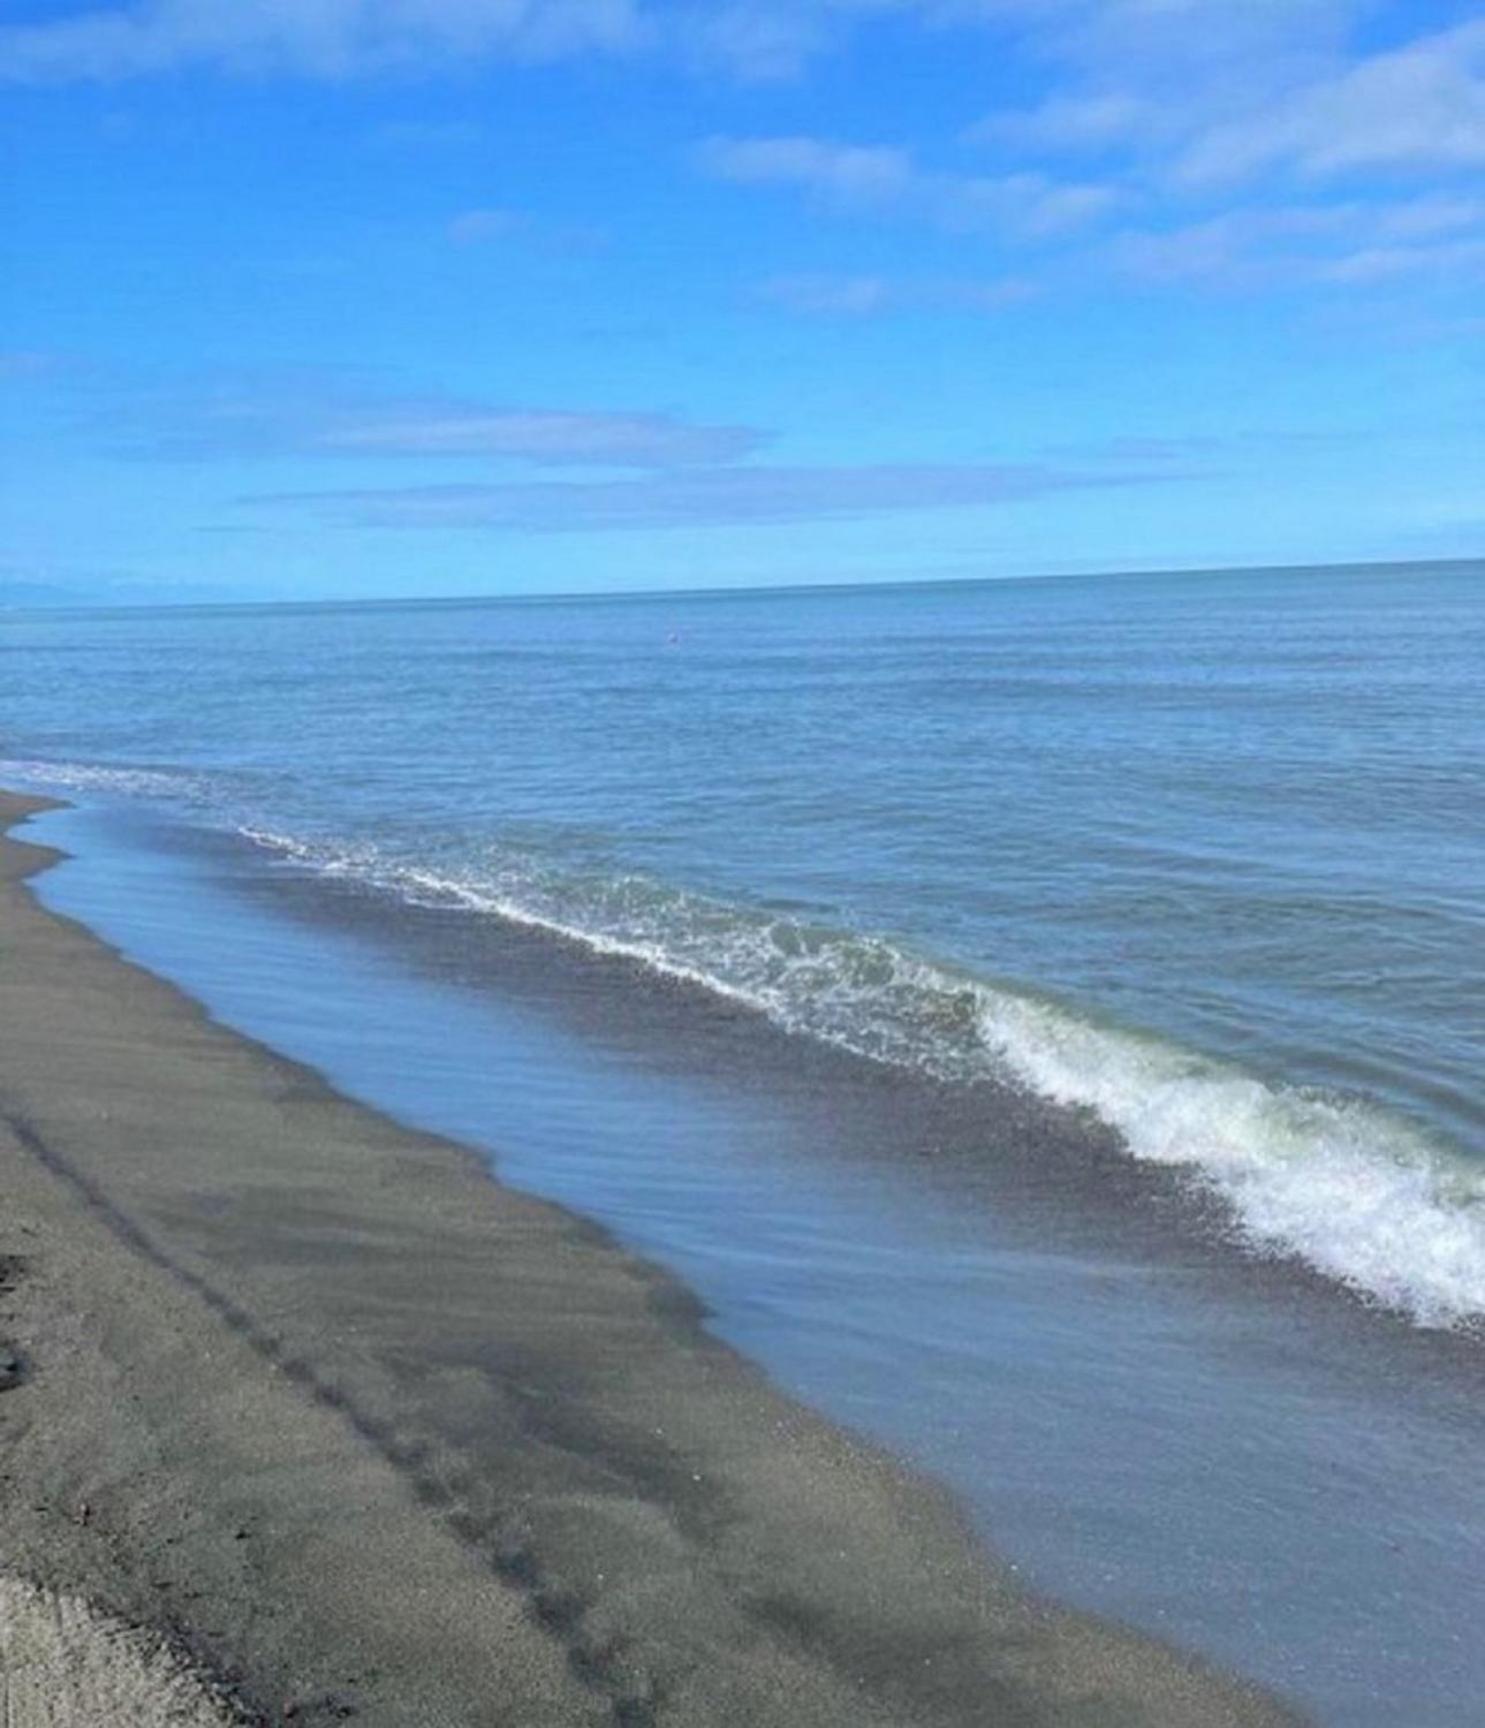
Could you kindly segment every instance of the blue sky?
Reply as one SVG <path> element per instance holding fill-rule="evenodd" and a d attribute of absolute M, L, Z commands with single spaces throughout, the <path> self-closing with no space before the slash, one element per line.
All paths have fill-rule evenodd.
<path fill-rule="evenodd" d="M 1084 569 L 1469 556 L 1485 551 L 1485 19 L 1446 0 L 468 0 L 0 0 L 4 241 L 0 367 L 0 596 L 235 598 L 522 592 L 976 576 Z"/>

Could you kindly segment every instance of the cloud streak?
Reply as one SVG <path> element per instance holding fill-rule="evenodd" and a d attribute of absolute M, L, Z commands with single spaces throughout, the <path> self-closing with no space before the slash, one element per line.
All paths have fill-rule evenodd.
<path fill-rule="evenodd" d="M 1316 184 L 1368 169 L 1425 175 L 1471 171 L 1485 164 L 1485 22 L 1466 22 L 1369 55 L 1347 50 L 1345 23 L 1361 7 L 1341 3 L 1225 7 L 1225 19 L 1205 0 L 1173 0 L 1170 5 L 1144 7 L 1143 27 L 1136 27 L 1133 6 L 1108 5 L 1065 59 L 1070 81 L 1027 110 L 1005 109 L 988 114 L 966 134 L 970 141 L 1055 156 L 1126 152 L 1147 179 L 1181 193 L 1215 191 L 1275 175 Z M 1158 25 L 1158 34 L 1148 54 L 1129 52 Z"/>
<path fill-rule="evenodd" d="M 971 175 L 925 170 L 906 149 L 848 144 L 803 135 L 760 138 L 712 137 L 697 147 L 697 162 L 703 172 L 718 180 L 744 186 L 779 186 L 801 191 L 825 207 L 847 214 L 884 214 L 922 221 L 950 232 L 1008 231 L 1027 239 L 1049 238 L 1086 225 L 1117 205 L 1120 195 L 1110 186 L 1056 180 L 1043 174 Z"/>
<path fill-rule="evenodd" d="M 1483 243 L 1476 235 L 1485 228 L 1485 198 L 1441 193 L 1403 200 L 1342 201 L 1323 204 L 1249 206 L 1171 228 L 1127 231 L 1113 238 L 1106 255 L 1121 274 L 1153 282 L 1205 282 L 1236 289 L 1305 283 L 1358 283 L 1449 268 L 1473 269 Z"/>
<path fill-rule="evenodd" d="M 901 313 L 944 311 L 983 316 L 998 314 L 1035 296 L 1036 285 L 1023 277 L 900 279 L 876 275 L 838 275 L 806 274 L 774 277 L 759 284 L 755 292 L 760 299 L 798 315 L 834 318 L 863 318 Z"/>
<path fill-rule="evenodd" d="M 69 364 L 62 356 L 48 351 L 16 349 L 0 351 L 0 382 L 12 380 L 33 380 L 51 377 L 63 370 Z"/>
<path fill-rule="evenodd" d="M 733 466 L 681 471 L 629 480 L 373 488 L 254 495 L 238 502 L 254 507 L 305 510 L 343 525 L 375 528 L 500 530 L 527 533 L 581 532 L 768 525 L 865 518 L 893 513 L 1000 506 L 1059 493 L 1147 483 L 1150 476 L 1027 464 L 883 464 L 854 466 Z"/>
<path fill-rule="evenodd" d="M 125 455 L 169 460 L 293 457 L 410 459 L 459 458 L 553 467 L 659 469 L 735 461 L 758 450 L 765 434 L 747 426 L 701 423 L 654 411 L 582 410 L 492 404 L 447 396 L 377 396 L 314 380 L 276 385 L 252 379 L 190 391 L 126 393 L 108 417 Z"/>
<path fill-rule="evenodd" d="M 27 82 L 116 81 L 197 66 L 248 77 L 271 73 L 312 78 L 344 79 L 399 71 L 424 73 L 494 58 L 539 60 L 586 53 L 659 53 L 709 73 L 719 68 L 744 81 L 794 78 L 814 58 L 837 47 L 852 31 L 881 18 L 916 18 L 930 26 L 1004 24 L 1020 28 L 1032 18 L 1061 26 L 1110 0 L 927 0 L 113 0 L 98 0 L 58 18 L 0 27 L 0 67 L 9 78 Z"/>
<path fill-rule="evenodd" d="M 445 229 L 446 238 L 456 247 L 468 249 L 501 244 L 519 244 L 535 250 L 557 255 L 591 254 L 603 250 L 609 237 L 597 226 L 563 225 L 544 221 L 524 211 L 499 207 L 480 207 L 462 211 L 450 219 Z"/>
<path fill-rule="evenodd" d="M 101 5 L 52 21 L 0 27 L 0 74 L 16 81 L 41 84 L 85 80 L 114 81 L 206 66 L 239 75 L 285 74 L 313 78 L 343 79 L 398 70 L 422 71 L 487 57 L 545 60 L 578 53 L 629 51 L 641 43 L 646 33 L 633 0 L 136 0 L 129 4 Z"/>

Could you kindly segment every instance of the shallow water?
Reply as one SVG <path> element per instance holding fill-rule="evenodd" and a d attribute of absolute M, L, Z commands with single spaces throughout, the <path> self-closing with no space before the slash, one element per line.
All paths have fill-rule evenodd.
<path fill-rule="evenodd" d="M 1485 1672 L 1468 1634 L 1482 1602 L 1480 1343 L 1468 1335 L 1485 1308 L 1485 1116 L 1480 1097 L 1485 620 L 1479 568 L 1067 580 L 934 589 L 581 602 L 19 616 L 0 623 L 0 779 L 68 792 L 83 808 L 48 820 L 79 855 L 44 890 L 246 1025 L 390 1109 L 495 1151 L 503 1174 L 599 1216 L 696 1283 L 725 1333 L 792 1386 L 949 1478 L 997 1544 L 1046 1588 L 1166 1634 L 1294 1693 L 1333 1723 L 1472 1723 Z"/>
<path fill-rule="evenodd" d="M 1142 1628 L 1274 1687 L 1338 1728 L 1462 1728 L 1477 1721 L 1485 1658 L 1475 1631 L 1485 1598 L 1485 1356 L 1473 1342 L 1369 1312 L 1327 1283 L 1273 1268 L 1261 1279 L 1246 1256 L 1210 1240 L 1165 1172 L 1147 1172 L 1058 1113 L 891 1069 L 789 1035 L 702 992 L 495 925 L 473 937 L 461 915 L 433 907 L 410 913 L 394 946 L 379 941 L 381 909 L 356 882 L 274 881 L 251 852 L 112 810 L 75 809 L 46 818 L 41 832 L 76 855 L 40 884 L 47 904 L 82 917 L 141 961 L 185 984 L 225 1019 L 319 1066 L 334 1082 L 410 1121 L 490 1150 L 500 1176 L 603 1220 L 629 1244 L 679 1271 L 710 1306 L 713 1327 L 793 1391 L 942 1477 L 958 1492 L 988 1541 L 1032 1586 Z"/>

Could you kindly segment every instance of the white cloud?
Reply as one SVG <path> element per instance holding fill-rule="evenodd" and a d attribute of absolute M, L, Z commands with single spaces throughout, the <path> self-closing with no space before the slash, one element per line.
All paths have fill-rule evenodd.
<path fill-rule="evenodd" d="M 1037 39 L 1054 71 L 1051 86 L 1037 105 L 988 114 L 964 136 L 1023 169 L 1071 155 L 1098 162 L 1098 178 L 1124 191 L 1127 209 L 1146 218 L 1085 261 L 1110 260 L 1122 273 L 1153 280 L 1249 289 L 1269 285 L 1374 285 L 1415 277 L 1432 291 L 1477 282 L 1472 242 L 1485 230 L 1485 215 L 1471 179 L 1485 164 L 1485 20 L 1396 41 L 1407 8 L 1349 0 L 1107 0 L 1101 5 L 1050 2 L 1038 10 Z M 1394 44 L 1384 51 L 1358 52 L 1357 37 L 1364 16 L 1372 29 L 1391 24 Z"/>
<path fill-rule="evenodd" d="M 1485 20 L 1418 40 L 1400 49 L 1366 58 L 1333 76 L 1302 85 L 1278 104 L 1199 132 L 1176 164 L 1179 178 L 1193 184 L 1237 182 L 1269 169 L 1286 168 L 1309 177 L 1331 176 L 1358 169 L 1449 170 L 1485 167 Z"/>
<path fill-rule="evenodd" d="M 675 27 L 681 54 L 707 68 L 720 66 L 734 76 L 750 82 L 796 78 L 807 61 L 830 45 L 840 18 L 827 6 L 800 0 L 769 4 L 767 0 L 725 0 L 722 4 L 694 6 L 683 10 Z"/>
<path fill-rule="evenodd" d="M 1025 172 L 996 176 L 966 175 L 921 169 L 908 151 L 892 147 L 851 145 L 804 136 L 747 139 L 712 138 L 699 147 L 698 160 L 704 170 L 719 179 L 746 185 L 780 185 L 795 188 L 840 211 L 895 214 L 924 221 L 954 233 L 1002 229 L 1027 238 L 1049 237 L 1081 226 L 1108 212 L 1118 201 L 1118 194 L 1108 186 L 1060 181 L 1040 173 Z"/>
<path fill-rule="evenodd" d="M 771 278 L 757 287 L 759 297 L 792 312 L 810 316 L 860 318 L 896 312 L 941 311 L 986 314 L 996 313 L 1035 296 L 1035 284 L 1022 277 L 1008 277 L 979 280 L 970 278 L 891 279 L 880 276 L 793 275 Z"/>
<path fill-rule="evenodd" d="M 990 115 L 966 131 L 968 142 L 994 145 L 1027 146 L 1059 151 L 1099 150 L 1141 134 L 1150 123 L 1152 105 L 1128 92 L 1111 92 L 1054 96 L 1033 109 L 1004 111 Z"/>
<path fill-rule="evenodd" d="M 1042 47 L 1085 75 L 1104 75 L 1127 84 L 1134 79 L 1173 93 L 1228 82 L 1238 73 L 1253 92 L 1288 84 L 1341 52 L 1358 17 L 1376 9 L 1374 0 L 1044 0 L 1032 0 L 1026 10 Z"/>
<path fill-rule="evenodd" d="M 1429 237 L 1485 226 L 1485 195 L 1475 196 L 1442 193 L 1421 196 L 1409 201 L 1379 206 L 1354 204 L 1335 207 L 1344 210 L 1369 212 L 1376 218 L 1370 225 L 1375 238 L 1394 240 Z"/>
<path fill-rule="evenodd" d="M 745 79 L 793 77 L 816 55 L 834 46 L 859 22 L 877 14 L 901 13 L 935 17 L 940 8 L 923 0 L 114 0 L 82 1 L 61 17 L 0 27 L 0 74 L 31 83 L 124 79 L 198 65 L 241 74 L 276 72 L 309 77 L 346 78 L 398 69 L 425 71 L 495 56 L 542 59 L 587 52 L 658 50 L 678 60 Z"/>
<path fill-rule="evenodd" d="M 474 248 L 502 241 L 518 242 L 525 247 L 552 254 L 589 254 L 602 250 L 608 243 L 608 234 L 597 226 L 555 223 L 520 210 L 494 207 L 470 209 L 459 213 L 448 222 L 444 231 L 449 241 L 459 248 Z"/>
<path fill-rule="evenodd" d="M 582 51 L 627 49 L 640 42 L 644 30 L 633 0 L 133 0 L 124 4 L 102 5 L 51 21 L 0 26 L 0 76 L 33 83 L 122 79 L 199 65 L 251 75 L 276 72 L 315 77 L 343 78 L 392 69 L 423 69 L 497 55 L 539 60 Z"/>
<path fill-rule="evenodd" d="M 880 20 L 926 29 L 973 31 L 1114 87 L 1132 72 L 1167 95 L 1189 90 L 1193 79 L 1211 81 L 1241 66 L 1249 86 L 1272 85 L 1338 42 L 1346 21 L 1362 10 L 1366 0 L 93 0 L 77 0 L 60 15 L 0 26 L 0 75 L 28 82 L 123 79 L 200 65 L 231 73 L 345 78 L 400 69 L 423 73 L 496 56 L 537 59 L 592 52 L 649 51 L 746 79 L 787 79 Z"/>
<path fill-rule="evenodd" d="M 1342 285 L 1370 285 L 1402 277 L 1441 276 L 1458 283 L 1469 282 L 1485 285 L 1485 237 L 1443 243 L 1368 247 L 1330 260 L 1319 270 L 1323 279 Z"/>
<path fill-rule="evenodd" d="M 1075 269 L 1074 241 L 1090 232 L 1081 261 L 1172 282 L 1333 281 L 1380 283 L 1410 275 L 1474 282 L 1467 244 L 1478 226 L 1447 214 L 1446 198 L 1466 199 L 1466 178 L 1485 166 L 1485 19 L 1419 35 L 1417 15 L 1399 0 L 121 0 L 79 3 L 0 27 L 0 75 L 33 81 L 136 76 L 195 66 L 231 73 L 347 78 L 386 71 L 438 73 L 493 57 L 536 58 L 572 53 L 645 53 L 750 78 L 786 76 L 874 26 L 984 33 L 1037 100 L 986 116 L 966 133 L 956 115 L 944 127 L 989 156 L 928 159 L 926 146 L 834 141 L 808 134 L 712 139 L 697 155 L 706 172 L 734 184 L 789 189 L 836 214 L 913 222 L 943 232 L 1027 244 L 1058 239 Z M 844 276 L 776 288 L 779 303 L 841 315 L 928 304 L 932 296 L 871 278 Z M 497 206 L 456 214 L 446 232 L 460 246 L 521 235 L 527 243 L 567 249 L 601 244 L 601 235 L 549 230 Z M 1433 189 L 1434 206 L 1358 207 L 1366 175 Z M 386 141 L 414 145 L 477 137 L 466 121 L 392 127 Z M 1097 238 L 1114 216 L 1146 223 L 1108 247 Z M 1394 42 L 1381 53 L 1358 48 L 1362 27 Z M 1267 225 L 1233 203 L 1278 202 Z"/>
<path fill-rule="evenodd" d="M 843 205 L 878 206 L 902 200 L 916 189 L 918 178 L 908 152 L 897 148 L 847 145 L 805 136 L 750 139 L 711 138 L 700 146 L 699 159 L 704 169 L 718 178 L 742 184 L 778 184 L 795 186 Z"/>
<path fill-rule="evenodd" d="M 1352 0 L 1244 0 L 1243 4 L 1212 0 L 1113 0 L 1084 8 L 1081 26 L 1057 39 L 1065 78 L 1037 106 L 990 113 L 966 134 L 974 142 L 1041 153 L 1129 151 L 1148 180 L 1191 190 L 1215 190 L 1276 172 L 1316 180 L 1367 168 L 1425 173 L 1476 168 L 1485 163 L 1485 21 L 1463 24 L 1368 55 L 1358 55 L 1347 38 L 1362 8 Z"/>
<path fill-rule="evenodd" d="M 893 303 L 893 287 L 887 280 L 878 276 L 843 276 L 798 275 L 772 278 L 760 284 L 757 291 L 760 298 L 794 312 L 811 315 L 846 317 L 865 317 L 887 310 Z"/>
<path fill-rule="evenodd" d="M 1114 264 L 1125 274 L 1160 282 L 1197 281 L 1235 288 L 1302 282 L 1363 282 L 1448 268 L 1451 261 L 1464 265 L 1472 260 L 1485 227 L 1485 197 L 1429 193 L 1410 200 L 1250 206 L 1166 229 L 1129 230 L 1115 237 L 1109 251 Z"/>
<path fill-rule="evenodd" d="M 1323 34 L 1335 18 L 1355 11 L 1361 0 L 115 0 L 79 1 L 59 17 L 0 28 L 0 55 L 13 77 L 39 81 L 85 78 L 118 79 L 200 64 L 237 72 L 279 71 L 310 76 L 346 77 L 398 67 L 421 69 L 491 55 L 542 57 L 596 50 L 655 48 L 710 69 L 719 66 L 744 79 L 794 77 L 814 58 L 838 48 L 854 32 L 880 20 L 911 21 L 928 30 L 969 29 L 1024 39 L 1039 53 L 1071 62 L 1127 62 L 1182 68 L 1246 57 L 1273 62 L 1295 44 Z"/>

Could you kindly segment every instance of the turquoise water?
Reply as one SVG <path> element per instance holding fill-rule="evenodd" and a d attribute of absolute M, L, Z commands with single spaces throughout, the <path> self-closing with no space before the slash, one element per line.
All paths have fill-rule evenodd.
<path fill-rule="evenodd" d="M 1082 1110 L 1118 1135 L 1131 1158 L 1178 1168 L 1221 1198 L 1225 1227 L 1259 1257 L 1290 1256 L 1424 1326 L 1459 1326 L 1485 1314 L 1485 1108 L 1482 1103 L 1485 815 L 1485 571 L 1459 566 L 989 583 L 943 587 L 613 600 L 11 615 L 5 622 L 0 776 L 57 790 L 121 796 L 251 840 L 267 863 L 359 881 L 379 894 L 389 926 L 409 902 L 547 929 L 750 1005 L 791 1031 L 958 1084 L 993 1078 Z"/>

